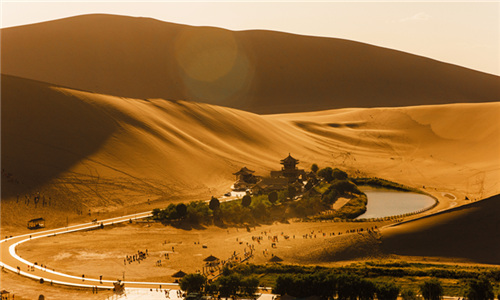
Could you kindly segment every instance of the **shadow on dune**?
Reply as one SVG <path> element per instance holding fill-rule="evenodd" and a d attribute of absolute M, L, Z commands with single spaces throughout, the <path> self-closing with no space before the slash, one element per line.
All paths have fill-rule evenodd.
<path fill-rule="evenodd" d="M 89 103 L 51 88 L 49 84 L 3 75 L 2 76 L 1 96 L 2 100 L 1 123 L 1 143 L 2 169 L 16 179 L 16 185 L 12 188 L 2 188 L 2 198 L 11 196 L 15 193 L 21 194 L 29 192 L 28 187 L 39 186 L 49 181 L 79 162 L 84 158 L 98 150 L 101 146 L 113 133 L 117 129 L 117 125 L 103 111 Z"/>
<path fill-rule="evenodd" d="M 411 256 L 450 257 L 469 260 L 480 263 L 500 264 L 500 194 L 487 199 L 411 222 L 388 228 L 382 231 L 382 251 L 386 253 Z"/>

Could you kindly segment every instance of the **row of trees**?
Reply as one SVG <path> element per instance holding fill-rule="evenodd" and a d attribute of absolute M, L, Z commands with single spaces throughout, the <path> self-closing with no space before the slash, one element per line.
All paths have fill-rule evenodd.
<path fill-rule="evenodd" d="M 363 300 L 372 300 L 376 294 L 378 300 L 396 300 L 399 294 L 400 288 L 390 282 L 376 284 L 372 281 L 352 274 L 335 274 L 324 272 L 312 274 L 286 274 L 278 276 L 273 292 L 282 295 L 288 294 L 295 297 L 302 298 L 313 296 L 318 296 L 323 299 L 333 299 L 337 296 L 337 299 L 354 300 L 358 299 Z"/>
<path fill-rule="evenodd" d="M 259 280 L 254 276 L 243 277 L 239 274 L 234 273 L 232 274 L 219 276 L 215 281 L 208 282 L 206 277 L 204 275 L 195 273 L 185 275 L 179 282 L 180 288 L 188 293 L 207 294 L 207 295 L 218 296 L 226 298 L 230 297 L 235 299 L 239 296 L 252 296 L 257 292 L 259 284 Z"/>
<path fill-rule="evenodd" d="M 371 300 L 375 298 L 379 300 L 396 300 L 400 295 L 403 300 L 414 300 L 419 299 L 416 292 L 411 289 L 402 290 L 399 286 L 389 281 L 383 282 L 377 282 L 352 274 L 347 273 L 335 274 L 324 271 L 310 274 L 282 274 L 277 277 L 274 288 L 273 293 L 283 295 L 287 294 L 299 298 L 303 298 L 311 296 L 317 296 L 323 299 L 358 300 Z M 259 281 L 254 275 L 244 276 L 236 272 L 226 271 L 213 282 L 209 282 L 204 275 L 196 273 L 188 274 L 180 280 L 180 288 L 189 293 L 203 294 L 235 299 L 242 296 L 252 296 L 258 291 Z M 463 296 L 469 300 L 494 300 L 493 285 L 485 276 L 481 276 L 477 279 L 468 279 L 463 282 Z M 419 292 L 424 300 L 440 300 L 443 296 L 443 289 L 439 280 L 435 278 L 431 278 L 419 285 Z"/>
<path fill-rule="evenodd" d="M 252 264 L 238 264 L 231 267 L 225 267 L 222 273 L 224 277 L 235 276 L 243 281 L 254 276 L 263 277 L 274 282 L 269 284 L 273 286 L 275 293 L 282 295 L 286 294 L 301 298 L 311 296 L 317 296 L 324 299 L 330 298 L 347 299 L 371 299 L 375 296 L 379 299 L 392 299 L 398 293 L 403 300 L 417 300 L 417 292 L 425 299 L 440 299 L 445 292 L 440 280 L 431 276 L 433 268 L 426 274 L 408 276 L 411 272 L 405 273 L 397 272 L 393 273 L 386 271 L 392 268 L 396 271 L 401 269 L 410 270 L 417 268 L 422 264 L 413 264 L 402 262 L 383 263 L 384 268 L 369 268 L 365 265 L 356 265 L 349 267 L 326 268 L 317 266 L 306 266 L 279 264 L 256 265 Z M 442 266 L 445 269 L 450 268 L 456 270 L 457 274 L 447 273 L 452 277 L 442 277 L 449 279 L 458 279 L 461 290 L 452 288 L 448 291 L 454 294 L 458 294 L 470 300 L 493 299 L 493 287 L 492 282 L 499 282 L 495 268 L 475 268 Z M 408 278 L 410 282 L 414 282 L 411 288 L 401 288 L 393 282 L 402 277 Z M 376 266 L 383 266 L 377 262 Z M 209 286 L 206 291 L 211 291 Z M 243 286 L 238 290 L 243 291 Z"/>
<path fill-rule="evenodd" d="M 372 300 L 376 297 L 379 300 L 396 300 L 400 294 L 401 288 L 397 285 L 389 281 L 378 283 L 372 281 L 353 274 L 342 274 L 338 275 L 330 273 L 318 273 L 314 274 L 300 274 L 296 275 L 286 274 L 278 276 L 273 292 L 282 295 L 287 294 L 299 298 L 304 298 L 310 296 L 318 296 L 323 299 L 333 299 L 335 298 L 343 300 Z M 494 296 L 493 287 L 490 281 L 482 275 L 479 279 L 468 279 L 463 281 L 463 296 L 469 300 L 493 300 Z M 422 297 L 426 300 L 440 300 L 443 296 L 443 288 L 440 281 L 434 277 L 423 282 L 419 287 L 419 291 Z M 418 300 L 416 292 L 410 289 L 406 289 L 401 292 L 401 298 L 404 300 Z"/>
<path fill-rule="evenodd" d="M 355 264 L 338 267 L 332 267 L 306 266 L 282 264 L 268 264 L 264 265 L 246 264 L 238 264 L 232 267 L 229 271 L 241 274 L 245 276 L 252 274 L 264 275 L 265 274 L 276 274 L 276 276 L 282 274 L 310 274 L 327 272 L 335 274 L 345 273 L 354 274 L 364 278 L 380 278 L 378 277 L 399 278 L 406 277 L 421 278 L 416 280 L 421 281 L 425 278 L 453 279 L 465 281 L 483 276 L 494 282 L 500 282 L 500 269 L 492 267 L 473 267 L 475 268 L 444 265 L 413 263 L 398 261 L 380 262 L 382 261 L 370 261 L 363 264 Z"/>

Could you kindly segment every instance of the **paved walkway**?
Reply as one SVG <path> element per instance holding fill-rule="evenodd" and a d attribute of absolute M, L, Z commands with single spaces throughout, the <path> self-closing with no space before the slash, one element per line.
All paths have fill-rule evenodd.
<path fill-rule="evenodd" d="M 42 231 L 37 231 L 32 233 L 4 239 L 0 241 L 0 268 L 9 270 L 22 276 L 25 276 L 37 280 L 43 279 L 46 284 L 57 284 L 78 287 L 86 287 L 90 288 L 95 287 L 102 289 L 112 289 L 114 280 L 104 280 L 100 281 L 99 278 L 84 278 L 65 274 L 56 270 L 43 268 L 18 256 L 16 252 L 16 246 L 20 244 L 34 239 L 57 235 L 99 227 L 102 222 L 103 226 L 144 218 L 151 216 L 151 212 L 145 212 L 104 220 L 100 220 L 96 223 L 88 223 L 55 229 Z M 148 288 L 179 289 L 178 284 L 162 282 L 143 282 L 125 281 L 125 286 L 131 288 Z"/>

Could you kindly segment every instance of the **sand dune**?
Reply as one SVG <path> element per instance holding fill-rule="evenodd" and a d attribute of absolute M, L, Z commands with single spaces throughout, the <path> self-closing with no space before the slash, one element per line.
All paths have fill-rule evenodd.
<path fill-rule="evenodd" d="M 460 258 L 482 263 L 500 264 L 500 243 L 500 220 L 498 216 L 500 212 L 500 196 L 497 195 L 488 199 L 444 212 L 412 222 L 388 228 L 382 231 L 382 249 L 386 253 L 410 256 L 427 256 L 445 258 Z"/>
<path fill-rule="evenodd" d="M 230 31 L 216 28 L 187 26 L 163 22 L 152 19 L 109 15 L 85 15 L 70 18 L 1 30 L 1 60 L 3 73 L 94 92 L 134 98 L 151 98 L 178 99 L 209 103 L 260 113 L 298 112 L 347 107 L 362 107 L 401 106 L 450 103 L 500 101 L 500 77 L 405 53 L 361 43 L 340 39 L 304 36 L 268 31 Z"/>
<path fill-rule="evenodd" d="M 170 201 L 205 198 L 227 191 L 234 179 L 232 173 L 244 165 L 264 176 L 270 170 L 280 168 L 279 161 L 290 153 L 301 161 L 301 167 L 309 168 L 311 164 L 340 167 L 353 175 L 380 177 L 417 187 L 425 186 L 426 190 L 441 197 L 441 192 L 450 192 L 458 198 L 455 202 L 445 201 L 443 205 L 462 204 L 466 195 L 471 199 L 482 199 L 499 193 L 500 163 L 500 128 L 497 118 L 500 112 L 500 103 L 461 104 L 396 108 L 346 109 L 306 113 L 262 116 L 225 107 L 182 101 L 123 98 L 81 91 L 9 76 L 2 76 L 2 218 L 2 224 L 25 225 L 25 220 L 43 213 L 41 208 L 16 204 L 16 196 L 20 195 L 22 204 L 24 195 L 39 191 L 51 198 L 55 207 L 47 208 L 45 213 L 97 210 L 139 209 L 138 205 L 150 199 L 158 204 Z M 64 215 L 54 213 L 53 220 L 64 221 Z"/>

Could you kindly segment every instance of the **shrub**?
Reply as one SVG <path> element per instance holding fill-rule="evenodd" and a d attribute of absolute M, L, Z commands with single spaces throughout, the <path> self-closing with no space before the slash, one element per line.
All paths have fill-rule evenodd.
<path fill-rule="evenodd" d="M 422 295 L 424 299 L 429 300 L 439 300 L 442 298 L 443 294 L 443 289 L 439 280 L 435 278 L 431 278 L 420 285 L 420 290 Z"/>

